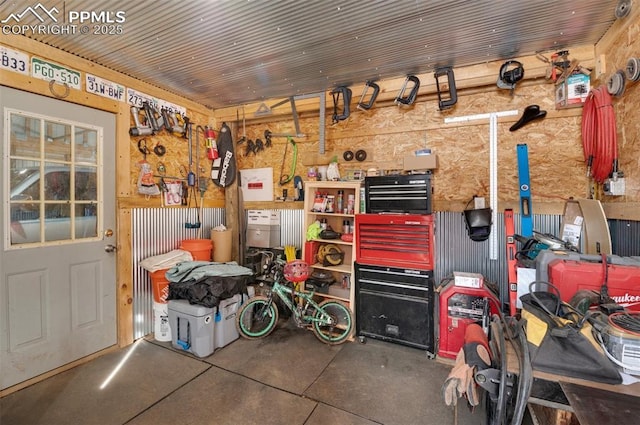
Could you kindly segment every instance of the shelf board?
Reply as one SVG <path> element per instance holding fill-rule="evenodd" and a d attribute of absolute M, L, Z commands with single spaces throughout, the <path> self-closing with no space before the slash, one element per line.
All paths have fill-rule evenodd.
<path fill-rule="evenodd" d="M 328 217 L 332 216 L 348 218 L 354 218 L 355 214 L 334 213 L 328 212 L 322 212 L 310 211 L 308 213 L 320 216 L 328 216 Z"/>
<path fill-rule="evenodd" d="M 310 241 L 321 243 L 329 243 L 339 245 L 346 245 L 350 246 L 353 245 L 353 241 L 349 242 L 348 241 L 344 241 L 341 239 L 314 239 Z"/>
<path fill-rule="evenodd" d="M 345 303 L 350 304 L 350 300 L 347 298 L 345 298 L 333 295 L 327 293 L 323 293 L 315 291 L 312 295 L 317 296 L 324 298 L 333 299 L 345 302 Z M 303 291 L 310 294 L 313 291 Z"/>
<path fill-rule="evenodd" d="M 316 263 L 311 266 L 315 269 L 319 269 L 336 272 L 342 273 L 346 273 L 351 274 L 351 264 L 342 264 L 338 266 L 325 266 L 320 263 Z"/>

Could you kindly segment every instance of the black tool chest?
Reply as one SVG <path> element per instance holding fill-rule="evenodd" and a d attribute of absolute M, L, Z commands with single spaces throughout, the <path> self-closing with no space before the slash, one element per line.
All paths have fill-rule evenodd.
<path fill-rule="evenodd" d="M 432 189 L 431 180 L 432 176 L 429 172 L 424 174 L 395 175 L 381 176 L 367 176 L 365 179 L 365 204 L 367 213 L 395 213 L 428 214 L 432 214 Z"/>
<path fill-rule="evenodd" d="M 356 326 L 357 334 L 407 345 L 426 350 L 430 353 L 435 353 L 434 332 L 434 294 L 433 275 L 432 271 L 360 264 L 356 263 L 356 303 L 357 317 Z"/>

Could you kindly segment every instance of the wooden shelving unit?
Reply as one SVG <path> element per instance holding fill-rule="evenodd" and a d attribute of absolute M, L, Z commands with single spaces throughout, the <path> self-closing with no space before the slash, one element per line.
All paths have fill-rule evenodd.
<path fill-rule="evenodd" d="M 356 247 L 355 228 L 355 215 L 360 212 L 360 191 L 361 185 L 360 181 L 353 182 L 316 181 L 305 183 L 304 210 L 304 222 L 305 230 L 313 223 L 318 220 L 326 219 L 328 226 L 338 233 L 342 233 L 344 220 L 348 220 L 352 227 L 353 241 L 349 242 L 338 239 L 316 239 L 312 241 L 321 244 L 331 243 L 338 246 L 344 253 L 344 259 L 342 264 L 335 266 L 326 266 L 316 261 L 311 266 L 313 270 L 324 270 L 332 273 L 336 281 L 330 288 L 330 294 L 316 293 L 321 297 L 338 299 L 348 303 L 351 309 L 355 309 L 355 296 L 354 267 Z M 339 189 L 343 192 L 343 211 L 337 211 L 337 202 L 334 202 L 334 212 L 320 211 L 314 209 L 317 193 L 333 196 L 337 199 Z M 350 194 L 353 198 L 353 211 L 345 213 L 344 208 L 347 208 Z M 343 276 L 348 276 L 348 290 L 342 288 Z M 303 258 L 307 258 L 309 246 L 305 244 L 303 248 Z M 344 289 L 344 294 L 340 293 L 340 289 Z"/>

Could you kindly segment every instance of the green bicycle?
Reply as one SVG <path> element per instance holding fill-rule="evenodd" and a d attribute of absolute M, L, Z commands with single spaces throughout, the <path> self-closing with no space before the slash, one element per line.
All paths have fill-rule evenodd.
<path fill-rule="evenodd" d="M 329 345 L 336 345 L 345 342 L 349 337 L 353 329 L 353 320 L 350 308 L 340 301 L 330 299 L 317 303 L 313 300 L 314 292 L 308 292 L 295 289 L 295 283 L 302 282 L 308 278 L 308 263 L 298 260 L 285 263 L 278 258 L 274 263 L 274 267 L 272 271 L 274 278 L 273 286 L 266 296 L 255 296 L 248 300 L 241 308 L 236 317 L 236 324 L 239 334 L 248 339 L 256 339 L 268 336 L 276 327 L 279 317 L 278 306 L 274 300 L 275 294 L 292 313 L 292 317 L 298 327 L 311 328 L 318 339 L 322 342 Z M 293 288 L 281 283 L 283 276 L 286 281 L 294 282 Z"/>

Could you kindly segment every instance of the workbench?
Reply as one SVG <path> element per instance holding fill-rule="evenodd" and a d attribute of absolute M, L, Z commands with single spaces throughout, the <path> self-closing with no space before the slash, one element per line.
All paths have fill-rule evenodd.
<path fill-rule="evenodd" d="M 574 378 L 538 371 L 534 371 L 532 389 L 528 402 L 530 411 L 535 424 L 536 416 L 540 418 L 536 421 L 541 425 L 614 425 L 640 423 L 640 382 L 627 385 L 614 385 Z M 518 363 L 511 345 L 507 344 L 507 358 L 508 370 L 513 373 L 518 373 Z"/>

